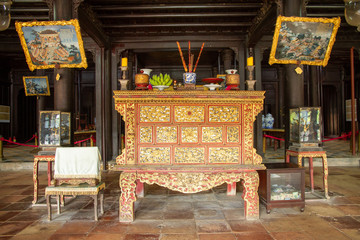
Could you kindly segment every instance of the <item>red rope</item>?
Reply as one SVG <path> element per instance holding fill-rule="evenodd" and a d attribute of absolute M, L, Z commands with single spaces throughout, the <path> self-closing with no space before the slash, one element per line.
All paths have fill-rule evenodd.
<path fill-rule="evenodd" d="M 19 143 L 8 140 L 4 139 L 6 138 L 1 138 L 0 140 L 3 141 L 14 144 L 22 146 L 25 146 L 37 148 L 39 146 L 33 145 L 31 145 Z"/>
<path fill-rule="evenodd" d="M 325 142 L 334 140 L 346 138 L 350 136 L 351 136 L 351 132 L 349 132 L 349 133 L 339 137 L 326 139 L 322 140 L 322 142 Z M 275 137 L 273 136 L 264 134 L 264 137 L 270 138 L 282 141 L 286 141 L 284 139 Z M 359 132 L 358 130 L 356 134 L 360 133 Z"/>
<path fill-rule="evenodd" d="M 81 143 L 87 141 L 91 139 L 91 137 L 88 138 L 83 140 L 80 140 L 73 143 L 75 144 Z"/>
<path fill-rule="evenodd" d="M 286 141 L 284 139 L 275 137 L 273 136 L 268 135 L 264 134 L 265 137 L 270 138 L 277 139 L 275 140 Z"/>

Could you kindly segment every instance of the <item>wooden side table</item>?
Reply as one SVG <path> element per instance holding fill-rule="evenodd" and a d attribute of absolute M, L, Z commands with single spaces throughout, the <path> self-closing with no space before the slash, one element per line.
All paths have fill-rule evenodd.
<path fill-rule="evenodd" d="M 287 150 L 286 153 L 286 163 L 290 163 L 290 156 L 293 156 L 298 158 L 298 166 L 302 166 L 302 159 L 308 157 L 309 159 L 309 172 L 310 178 L 311 190 L 314 191 L 313 170 L 313 158 L 316 157 L 320 157 L 322 158 L 323 168 L 323 181 L 325 196 L 326 199 L 329 199 L 328 192 L 328 167 L 327 160 L 326 151 L 299 151 Z"/>
<path fill-rule="evenodd" d="M 55 156 L 53 155 L 35 155 L 34 157 L 33 174 L 34 192 L 34 197 L 32 203 L 35 204 L 37 203 L 38 197 L 38 189 L 39 185 L 38 178 L 38 168 L 39 162 L 44 161 L 48 162 L 48 167 L 47 171 L 48 179 L 48 186 L 52 185 L 51 184 L 52 174 L 52 162 L 54 162 L 55 158 Z"/>
<path fill-rule="evenodd" d="M 265 135 L 269 135 L 274 137 L 281 138 L 283 139 L 285 134 L 285 129 L 264 129 L 264 128 L 262 129 L 263 133 L 263 151 L 265 154 L 266 150 L 266 139 Z M 274 139 L 274 150 L 275 152 L 277 149 L 277 141 L 279 145 L 279 148 L 281 148 L 281 141 L 279 140 Z M 271 142 L 273 139 L 270 139 L 270 144 Z"/>

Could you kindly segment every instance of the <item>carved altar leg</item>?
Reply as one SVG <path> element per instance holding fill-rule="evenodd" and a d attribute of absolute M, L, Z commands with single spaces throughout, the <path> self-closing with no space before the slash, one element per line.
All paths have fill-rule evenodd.
<path fill-rule="evenodd" d="M 257 171 L 251 171 L 253 172 L 249 172 L 243 173 L 243 188 L 244 186 L 243 194 L 242 196 L 244 200 L 245 216 L 246 219 L 249 220 L 259 219 L 259 199 L 258 195 L 259 177 Z"/>
<path fill-rule="evenodd" d="M 227 195 L 230 196 L 235 196 L 236 194 L 236 182 L 232 182 L 234 183 L 227 184 Z"/>
<path fill-rule="evenodd" d="M 298 166 L 301 167 L 302 166 L 302 162 L 303 156 L 299 154 L 298 157 Z"/>
<path fill-rule="evenodd" d="M 51 186 L 52 174 L 52 162 L 50 161 L 48 161 L 48 168 L 47 172 L 48 182 L 48 186 Z"/>
<path fill-rule="evenodd" d="M 120 176 L 119 184 L 121 189 L 121 193 L 119 201 L 119 221 L 122 222 L 132 222 L 134 219 L 134 203 L 136 200 L 135 191 L 136 185 L 135 180 L 136 182 L 136 173 L 132 172 L 122 172 Z"/>
<path fill-rule="evenodd" d="M 143 198 L 144 196 L 144 183 L 140 182 L 140 180 L 136 180 L 136 196 L 140 198 Z"/>
<path fill-rule="evenodd" d="M 313 193 L 314 189 L 314 182 L 313 171 L 314 173 L 313 168 L 313 157 L 309 157 L 309 168 L 310 182 L 311 190 Z"/>
<path fill-rule="evenodd" d="M 37 203 L 38 195 L 38 185 L 39 187 L 38 178 L 38 166 L 39 160 L 36 158 L 34 158 L 33 171 L 33 175 L 34 191 L 34 197 L 32 203 L 35 204 Z"/>
<path fill-rule="evenodd" d="M 286 163 L 289 163 L 290 161 L 290 156 L 287 152 L 286 154 Z"/>
<path fill-rule="evenodd" d="M 328 192 L 328 170 L 327 157 L 325 153 L 322 157 L 323 163 L 323 174 L 324 188 L 325 196 L 328 200 L 329 199 Z"/>

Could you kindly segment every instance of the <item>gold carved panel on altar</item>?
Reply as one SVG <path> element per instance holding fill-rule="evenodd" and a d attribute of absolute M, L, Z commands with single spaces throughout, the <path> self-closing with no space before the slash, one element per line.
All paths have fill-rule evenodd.
<path fill-rule="evenodd" d="M 152 141 L 152 128 L 151 126 L 147 126 L 145 127 L 140 127 L 140 143 L 151 143 Z"/>
<path fill-rule="evenodd" d="M 169 126 L 165 126 L 167 127 L 157 127 L 156 130 L 156 139 L 157 143 L 176 143 L 177 141 L 177 127 Z"/>
<path fill-rule="evenodd" d="M 239 152 L 240 152 L 238 147 L 210 147 L 209 150 L 209 163 L 238 163 L 239 161 Z"/>
<path fill-rule="evenodd" d="M 222 142 L 222 127 L 202 127 L 202 142 L 207 143 L 217 143 Z"/>
<path fill-rule="evenodd" d="M 188 147 L 183 147 L 179 148 L 175 148 L 175 163 L 178 164 L 197 164 L 204 163 L 205 161 L 205 152 L 204 148 Z"/>
<path fill-rule="evenodd" d="M 227 127 L 227 142 L 230 143 L 239 143 L 240 136 L 239 138 L 240 131 L 238 126 L 231 126 Z"/>
<path fill-rule="evenodd" d="M 204 122 L 205 116 L 204 118 L 205 107 L 203 106 L 175 106 L 175 122 Z"/>
<path fill-rule="evenodd" d="M 141 164 L 169 164 L 170 162 L 170 147 L 140 147 L 139 162 Z"/>
<path fill-rule="evenodd" d="M 170 106 L 140 106 L 140 122 L 170 122 Z"/>
<path fill-rule="evenodd" d="M 239 122 L 239 108 L 235 106 L 210 106 L 209 109 L 209 122 Z"/>
<path fill-rule="evenodd" d="M 181 127 L 181 142 L 184 143 L 197 143 L 198 141 L 198 127 Z"/>

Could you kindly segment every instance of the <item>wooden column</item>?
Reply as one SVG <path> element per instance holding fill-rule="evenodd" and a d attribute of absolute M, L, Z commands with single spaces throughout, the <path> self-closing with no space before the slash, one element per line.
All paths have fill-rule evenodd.
<path fill-rule="evenodd" d="M 310 78 L 309 85 L 310 95 L 310 99 L 309 106 L 317 107 L 320 106 L 320 83 L 319 79 L 320 75 L 320 67 L 318 66 L 309 66 L 310 72 L 309 76 Z"/>
<path fill-rule="evenodd" d="M 73 143 L 73 134 L 75 126 L 75 120 L 74 122 L 75 116 L 74 109 L 75 103 L 74 105 L 75 100 L 74 95 L 75 97 L 74 86 L 74 69 L 64 68 L 60 69 L 54 68 L 54 80 L 58 74 L 60 75 L 60 79 L 58 81 L 54 81 L 54 110 L 57 110 L 66 112 L 70 112 L 72 117 L 72 128 L 71 133 L 72 131 L 71 137 L 72 135 L 71 143 Z M 54 20 L 69 20 L 73 18 L 72 12 L 72 0 L 54 0 L 53 3 Z"/>
<path fill-rule="evenodd" d="M 231 69 L 232 68 L 233 58 L 233 50 L 229 49 L 224 49 L 222 52 L 222 58 L 224 67 L 224 71 L 228 69 Z"/>
<path fill-rule="evenodd" d="M 263 142 L 262 121 L 262 111 L 261 111 L 256 118 L 256 120 L 254 124 L 254 146 L 257 150 L 257 153 L 262 156 L 264 156 L 263 147 Z M 255 90 L 258 91 L 262 90 L 261 66 L 261 63 L 263 58 L 263 54 L 260 47 L 257 44 L 254 49 L 254 54 L 255 74 L 254 78 L 256 81 L 255 86 Z"/>
<path fill-rule="evenodd" d="M 296 74 L 295 69 L 299 66 L 291 64 L 292 65 L 285 65 L 285 74 L 284 91 L 283 95 L 284 95 L 285 126 L 285 150 L 289 148 L 290 142 L 289 144 L 290 134 L 290 126 L 289 122 L 290 120 L 289 109 L 292 108 L 304 106 L 304 81 L 303 74 Z M 302 16 L 303 11 L 304 7 L 304 3 L 303 0 L 284 0 L 284 16 Z"/>

